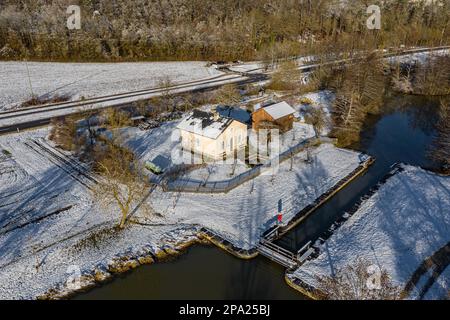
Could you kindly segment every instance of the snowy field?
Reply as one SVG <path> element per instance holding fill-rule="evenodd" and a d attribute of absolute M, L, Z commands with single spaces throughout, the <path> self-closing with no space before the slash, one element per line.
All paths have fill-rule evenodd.
<path fill-rule="evenodd" d="M 433 283 L 431 287 L 426 293 L 423 299 L 428 300 L 433 300 L 447 298 L 445 299 L 450 299 L 450 266 L 447 266 L 445 270 Z M 428 275 L 430 276 L 424 278 L 431 278 L 432 274 L 431 270 Z"/>
<path fill-rule="evenodd" d="M 42 141 L 48 133 L 47 128 L 18 134 L 0 137 L 0 292 L 0 299 L 32 298 L 67 280 L 71 266 L 76 266 L 81 272 L 93 270 L 96 266 L 105 270 L 109 263 L 118 256 L 139 254 L 142 250 L 157 253 L 165 247 L 172 247 L 184 240 L 194 238 L 197 230 L 195 226 L 171 222 L 164 218 L 152 217 L 153 226 L 132 225 L 122 232 L 102 236 L 102 240 L 87 245 L 83 243 L 95 233 L 104 230 L 109 231 L 118 221 L 118 211 L 114 208 L 108 209 L 96 206 L 89 190 L 80 182 L 87 181 L 80 176 L 72 173 L 71 169 L 48 155 L 43 150 L 30 148 L 33 141 Z M 6 150 L 11 154 L 5 155 L 2 150 Z"/>
<path fill-rule="evenodd" d="M 151 88 L 157 86 L 160 79 L 167 77 L 175 83 L 211 78 L 223 74 L 213 68 L 207 68 L 204 62 L 160 62 L 138 63 L 61 63 L 39 62 L 28 62 L 28 68 L 34 94 L 40 97 L 68 96 L 73 100 L 79 100 L 82 96 L 86 98 L 113 94 L 136 90 Z M 30 89 L 26 64 L 22 62 L 0 62 L 0 111 L 10 108 L 23 102 L 30 98 Z"/>
<path fill-rule="evenodd" d="M 305 98 L 311 100 L 313 105 L 322 108 L 325 113 L 325 114 L 329 115 L 331 112 L 331 106 L 335 98 L 335 94 L 331 91 L 327 90 L 320 90 L 322 91 L 318 91 L 304 94 L 300 96 L 300 99 Z M 295 105 L 294 108 L 298 111 L 300 110 L 302 105 L 301 104 L 299 105 Z"/>
<path fill-rule="evenodd" d="M 340 269 L 353 262 L 356 257 L 363 258 L 387 271 L 395 283 L 403 287 L 423 261 L 447 244 L 450 239 L 450 178 L 439 176 L 416 167 L 402 166 L 405 170 L 392 177 L 371 197 L 362 204 L 358 210 L 347 222 L 342 225 L 322 247 L 322 251 L 317 258 L 307 262 L 292 275 L 314 286 L 317 282 L 316 277 L 322 275 L 331 275 L 333 271 Z M 424 298 L 444 298 L 448 296 L 450 279 L 449 266 L 446 271 L 437 276 Z M 417 285 L 411 294 L 412 298 L 416 297 L 431 275 L 425 274 L 418 280 Z"/>

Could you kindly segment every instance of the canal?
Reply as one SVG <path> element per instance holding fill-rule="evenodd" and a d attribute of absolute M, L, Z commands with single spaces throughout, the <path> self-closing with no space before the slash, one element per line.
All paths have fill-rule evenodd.
<path fill-rule="evenodd" d="M 169 262 L 143 266 L 121 276 L 102 286 L 76 296 L 75 299 L 305 299 L 302 295 L 288 286 L 284 280 L 284 268 L 262 257 L 247 261 L 241 260 L 215 247 L 202 245 L 192 247 L 183 255 Z M 364 175 L 357 178 L 304 221 L 285 235 L 276 243 L 294 252 L 311 240 L 317 240 L 344 212 L 349 210 L 390 171 L 391 166 L 399 162 L 433 169 L 433 164 L 427 156 L 429 146 L 433 138 L 436 113 L 438 104 L 436 100 L 418 97 L 394 95 L 388 99 L 381 114 L 371 116 L 367 119 L 359 144 L 352 147 L 376 158 L 375 162 Z"/>

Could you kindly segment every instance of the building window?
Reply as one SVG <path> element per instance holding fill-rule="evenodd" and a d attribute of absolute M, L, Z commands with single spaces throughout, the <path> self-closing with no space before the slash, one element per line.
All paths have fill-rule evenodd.
<path fill-rule="evenodd" d="M 225 141 L 222 141 L 222 150 L 225 150 Z"/>
<path fill-rule="evenodd" d="M 199 147 L 200 146 L 200 142 L 199 138 L 196 138 L 196 146 Z"/>

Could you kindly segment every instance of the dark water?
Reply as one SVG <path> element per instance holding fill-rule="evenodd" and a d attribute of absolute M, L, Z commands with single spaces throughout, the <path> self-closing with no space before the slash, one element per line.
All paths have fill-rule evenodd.
<path fill-rule="evenodd" d="M 192 247 L 183 255 L 170 262 L 142 266 L 123 276 L 118 278 L 103 286 L 77 296 L 76 299 L 303 299 L 302 295 L 285 284 L 284 277 L 284 268 L 266 259 L 261 257 L 248 261 L 244 261 L 224 252 L 216 247 L 199 245 Z"/>
<path fill-rule="evenodd" d="M 436 121 L 437 101 L 416 97 L 397 96 L 390 99 L 385 106 L 382 115 L 369 117 L 361 137 L 360 143 L 352 147 L 374 157 L 376 161 L 369 168 L 366 173 L 353 181 L 345 188 L 312 214 L 306 221 L 289 232 L 276 243 L 292 251 L 296 251 L 310 240 L 314 240 L 321 236 L 344 212 L 349 210 L 383 178 L 390 171 L 392 166 L 397 163 L 403 163 L 433 169 L 434 165 L 427 156 L 429 146 L 433 139 L 434 129 L 433 125 Z"/>
<path fill-rule="evenodd" d="M 302 295 L 289 287 L 284 280 L 285 269 L 261 257 L 248 261 L 240 260 L 214 247 L 195 246 L 184 255 L 171 262 L 140 267 L 130 273 L 103 286 L 77 296 L 76 299 L 304 299 Z M 365 174 L 355 180 L 307 219 L 278 241 L 278 244 L 293 251 L 297 250 L 310 240 L 315 240 L 325 232 L 335 220 L 348 210 L 389 172 L 392 165 L 399 162 L 423 167 L 432 168 L 433 164 L 427 157 L 427 150 L 433 135 L 433 125 L 436 121 L 436 102 L 422 98 L 401 96 L 390 98 L 386 104 L 381 115 L 369 117 L 364 131 L 361 136 L 361 142 L 355 148 L 375 157 L 376 161 Z"/>

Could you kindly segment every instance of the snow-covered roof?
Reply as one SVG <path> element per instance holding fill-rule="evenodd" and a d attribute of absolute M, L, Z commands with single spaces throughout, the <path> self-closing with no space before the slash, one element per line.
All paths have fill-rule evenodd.
<path fill-rule="evenodd" d="M 279 103 L 273 104 L 262 108 L 275 120 L 276 120 L 295 113 L 295 110 L 286 102 L 284 101 Z"/>
<path fill-rule="evenodd" d="M 200 135 L 209 138 L 213 139 L 217 139 L 220 135 L 234 120 L 227 118 L 219 117 L 215 119 L 214 114 L 209 112 L 206 112 L 198 110 L 195 110 L 177 126 L 178 129 L 186 131 Z"/>

